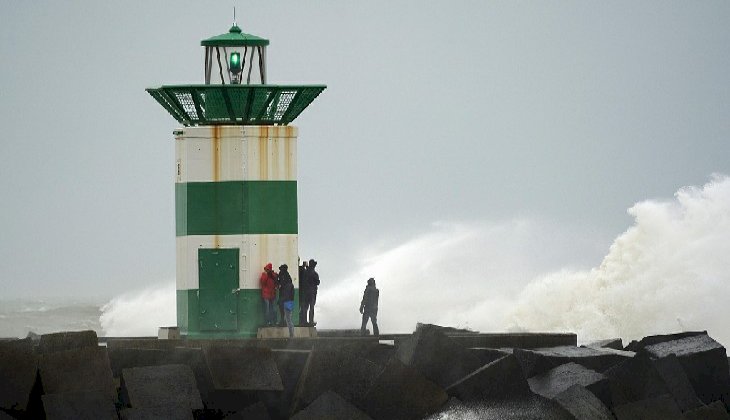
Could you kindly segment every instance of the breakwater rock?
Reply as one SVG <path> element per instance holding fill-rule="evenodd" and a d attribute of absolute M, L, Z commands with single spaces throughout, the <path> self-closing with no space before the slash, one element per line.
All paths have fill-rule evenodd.
<path fill-rule="evenodd" d="M 0 419 L 304 419 L 429 419 L 433 420 L 502 419 L 729 419 L 730 371 L 725 348 L 702 331 L 646 337 L 623 348 L 620 340 L 612 339 L 577 347 L 575 334 L 485 334 L 420 324 L 413 334 L 358 337 L 333 331 L 317 339 L 233 339 L 225 340 L 129 338 L 100 338 L 92 331 L 54 333 L 34 339 L 0 340 Z"/>

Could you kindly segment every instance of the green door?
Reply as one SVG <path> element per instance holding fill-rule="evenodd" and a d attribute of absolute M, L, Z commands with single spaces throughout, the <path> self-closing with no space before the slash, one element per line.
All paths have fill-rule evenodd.
<path fill-rule="evenodd" d="M 198 249 L 199 273 L 199 292 L 200 326 L 201 331 L 235 331 L 237 327 L 237 292 L 239 281 L 239 249 Z"/>

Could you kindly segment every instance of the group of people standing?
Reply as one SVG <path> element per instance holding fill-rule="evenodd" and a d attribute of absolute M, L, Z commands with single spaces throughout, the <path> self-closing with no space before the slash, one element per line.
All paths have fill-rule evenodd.
<path fill-rule="evenodd" d="M 294 285 L 286 264 L 279 265 L 279 272 L 274 271 L 271 263 L 267 263 L 260 277 L 260 287 L 264 310 L 264 319 L 267 326 L 288 326 L 289 336 L 293 338 L 293 323 L 291 317 L 294 306 Z M 317 262 L 312 258 L 307 264 L 306 260 L 299 268 L 300 293 L 299 297 L 300 305 L 300 326 L 314 326 L 314 306 L 316 302 L 317 289 L 320 283 L 318 274 L 315 269 Z M 278 302 L 279 321 L 277 323 L 277 316 L 275 306 Z"/>
<path fill-rule="evenodd" d="M 275 272 L 271 263 L 267 263 L 260 278 L 260 285 L 264 308 L 264 318 L 267 326 L 288 326 L 289 336 L 293 337 L 293 330 L 292 313 L 294 305 L 294 286 L 286 264 L 279 265 L 279 273 Z M 299 326 L 315 326 L 314 316 L 317 293 L 320 282 L 319 275 L 316 270 L 317 261 L 311 259 L 299 265 L 299 303 L 300 307 Z M 364 292 L 359 311 L 362 315 L 361 333 L 365 334 L 367 322 L 371 322 L 373 326 L 373 334 L 377 336 L 379 332 L 377 321 L 379 291 L 376 287 L 374 278 L 369 278 Z M 279 323 L 277 317 L 275 306 L 278 294 Z"/>

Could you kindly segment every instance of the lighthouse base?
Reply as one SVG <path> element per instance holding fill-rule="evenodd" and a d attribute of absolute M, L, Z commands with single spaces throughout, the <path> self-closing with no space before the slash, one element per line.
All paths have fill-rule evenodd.
<path fill-rule="evenodd" d="M 276 338 L 289 338 L 289 334 L 288 327 L 262 327 L 258 329 L 257 338 L 261 339 Z M 293 329 L 294 334 L 294 338 L 317 338 L 317 332 L 315 327 L 298 327 L 298 326 Z"/>

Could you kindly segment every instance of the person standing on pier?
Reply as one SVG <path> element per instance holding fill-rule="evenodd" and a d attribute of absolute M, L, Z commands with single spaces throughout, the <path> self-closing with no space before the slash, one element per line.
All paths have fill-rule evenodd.
<path fill-rule="evenodd" d="M 366 327 L 369 318 L 372 323 L 373 327 L 373 333 L 375 336 L 379 336 L 379 331 L 377 323 L 378 302 L 379 298 L 379 291 L 376 287 L 374 278 L 368 279 L 366 288 L 365 288 L 359 311 L 362 315 L 361 335 L 365 335 Z"/>
<path fill-rule="evenodd" d="M 314 320 L 314 307 L 316 303 L 316 298 L 319 284 L 320 284 L 319 274 L 315 270 L 317 263 L 314 259 L 310 259 L 309 261 L 306 278 L 307 289 L 305 297 L 305 308 L 303 311 L 305 318 L 304 324 L 310 326 L 316 326 L 316 322 Z M 306 319 L 307 311 L 308 313 L 308 319 Z"/>
<path fill-rule="evenodd" d="M 264 272 L 262 272 L 260 279 L 260 286 L 264 309 L 264 319 L 267 326 L 272 326 L 276 324 L 275 300 L 276 296 L 277 273 L 273 271 L 271 262 L 264 267 Z"/>
<path fill-rule="evenodd" d="M 305 259 L 298 268 L 299 280 L 299 304 L 300 308 L 299 315 L 299 319 L 298 326 L 305 326 L 307 320 L 306 309 L 306 299 L 308 288 L 307 271 L 308 267 L 307 262 Z"/>
<path fill-rule="evenodd" d="M 292 317 L 292 313 L 294 305 L 294 288 L 292 279 L 288 271 L 288 266 L 284 264 L 279 267 L 279 282 L 280 286 L 279 295 L 279 303 L 284 312 L 284 318 L 289 331 L 289 336 L 290 338 L 294 337 Z"/>

